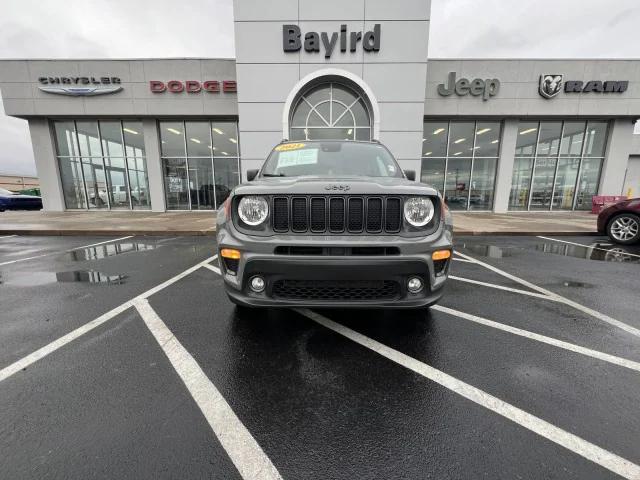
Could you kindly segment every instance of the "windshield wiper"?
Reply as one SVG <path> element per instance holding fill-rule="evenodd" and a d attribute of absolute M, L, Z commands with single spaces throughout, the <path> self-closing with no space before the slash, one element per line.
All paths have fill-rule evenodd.
<path fill-rule="evenodd" d="M 260 176 L 267 177 L 284 177 L 287 176 L 282 173 L 264 173 Z"/>

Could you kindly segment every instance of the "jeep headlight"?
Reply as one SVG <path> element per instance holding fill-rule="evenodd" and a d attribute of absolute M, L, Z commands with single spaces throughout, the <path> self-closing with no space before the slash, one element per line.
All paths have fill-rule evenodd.
<path fill-rule="evenodd" d="M 246 224 L 250 226 L 256 226 L 261 224 L 267 219 L 269 210 L 268 203 L 264 198 L 257 196 L 246 196 L 240 199 L 238 207 L 238 214 L 241 220 Z"/>
<path fill-rule="evenodd" d="M 404 203 L 404 217 L 409 224 L 415 227 L 421 227 L 427 224 L 433 218 L 435 209 L 434 210 L 434 205 L 431 199 L 427 197 L 409 197 Z"/>

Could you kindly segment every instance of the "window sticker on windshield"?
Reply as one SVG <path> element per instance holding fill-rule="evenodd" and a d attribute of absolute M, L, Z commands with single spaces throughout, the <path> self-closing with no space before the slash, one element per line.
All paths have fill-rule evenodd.
<path fill-rule="evenodd" d="M 318 161 L 318 149 L 305 149 L 307 150 L 302 150 L 283 152 L 279 153 L 278 159 L 277 168 L 283 168 L 300 165 L 316 164 Z"/>
<path fill-rule="evenodd" d="M 305 145 L 304 143 L 288 143 L 290 144 L 286 144 L 278 145 L 275 149 L 275 151 L 283 152 L 286 151 L 298 150 L 306 146 Z"/>

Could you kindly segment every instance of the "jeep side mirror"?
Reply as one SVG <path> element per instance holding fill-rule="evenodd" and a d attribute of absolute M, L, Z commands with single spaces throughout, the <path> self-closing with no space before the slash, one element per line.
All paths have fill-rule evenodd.
<path fill-rule="evenodd" d="M 258 169 L 249 169 L 251 170 L 247 170 L 246 175 L 247 181 L 253 181 L 257 175 L 259 171 Z"/>
<path fill-rule="evenodd" d="M 405 176 L 408 180 L 415 181 L 416 176 L 416 172 L 413 170 L 404 170 L 403 172 Z"/>

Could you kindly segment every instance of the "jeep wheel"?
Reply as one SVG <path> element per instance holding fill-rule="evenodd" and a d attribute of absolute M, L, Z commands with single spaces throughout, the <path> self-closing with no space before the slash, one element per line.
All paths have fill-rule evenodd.
<path fill-rule="evenodd" d="M 628 213 L 622 213 L 612 218 L 607 227 L 607 233 L 610 239 L 616 243 L 627 245 L 635 243 L 640 240 L 640 217 L 634 214 Z"/>

